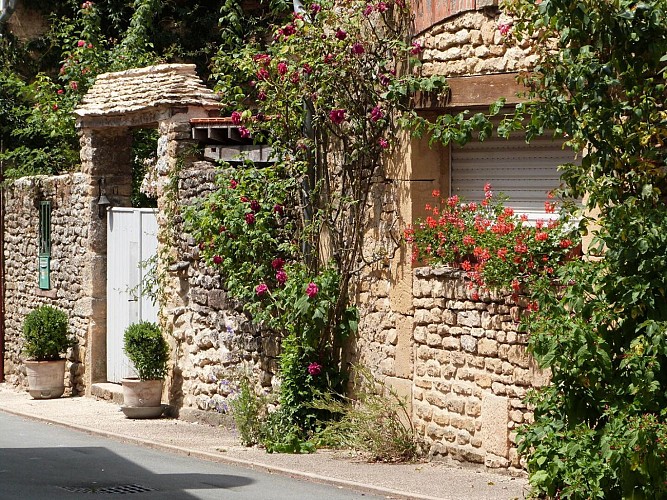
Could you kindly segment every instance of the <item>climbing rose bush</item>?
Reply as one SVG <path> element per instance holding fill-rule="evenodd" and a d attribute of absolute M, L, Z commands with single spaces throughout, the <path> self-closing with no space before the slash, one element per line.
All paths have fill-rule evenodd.
<path fill-rule="evenodd" d="M 412 247 L 412 261 L 433 265 L 444 265 L 456 267 L 468 272 L 472 284 L 484 288 L 497 288 L 510 289 L 516 295 L 537 276 L 554 277 L 557 268 L 575 255 L 580 243 L 578 235 L 566 223 L 566 218 L 553 218 L 530 223 L 526 214 L 517 214 L 510 206 L 505 206 L 504 197 L 495 195 L 490 184 L 485 184 L 482 200 L 466 202 L 455 195 L 448 198 L 442 198 L 439 191 L 433 191 L 434 202 L 425 206 L 428 215 L 404 231 L 404 238 Z M 545 202 L 546 213 L 556 213 L 556 203 L 550 199 Z"/>

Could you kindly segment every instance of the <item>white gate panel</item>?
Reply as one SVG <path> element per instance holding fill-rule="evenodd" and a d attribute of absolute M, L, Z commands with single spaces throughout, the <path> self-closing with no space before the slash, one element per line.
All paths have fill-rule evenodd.
<path fill-rule="evenodd" d="M 140 321 L 157 321 L 158 308 L 142 290 L 143 276 L 150 271 L 150 265 L 145 265 L 157 254 L 157 224 L 155 209 L 111 208 L 107 213 L 108 220 L 107 233 L 107 381 L 119 383 L 122 378 L 135 375 L 130 363 L 123 351 L 123 333 L 130 324 Z"/>

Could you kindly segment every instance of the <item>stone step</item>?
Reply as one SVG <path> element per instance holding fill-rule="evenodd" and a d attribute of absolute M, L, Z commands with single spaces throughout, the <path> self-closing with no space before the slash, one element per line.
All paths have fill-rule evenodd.
<path fill-rule="evenodd" d="M 101 400 L 110 401 L 120 405 L 123 405 L 123 398 L 122 387 L 120 384 L 110 383 L 94 383 L 91 387 L 91 396 Z"/>

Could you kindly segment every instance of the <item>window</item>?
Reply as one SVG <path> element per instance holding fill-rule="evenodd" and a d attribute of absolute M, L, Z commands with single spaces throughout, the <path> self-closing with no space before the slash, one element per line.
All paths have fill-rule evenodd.
<path fill-rule="evenodd" d="M 481 142 L 477 141 L 471 142 L 462 147 L 451 145 L 451 193 L 471 201 L 479 201 L 483 195 L 483 187 L 487 182 L 491 184 L 494 193 L 503 193 L 509 197 L 508 205 L 515 209 L 516 213 L 526 213 L 532 221 L 546 216 L 544 204 L 548 193 L 560 185 L 560 177 L 557 166 L 574 161 L 574 153 L 549 137 L 534 138 L 528 145 L 523 138 L 518 136 L 507 139 L 493 137 Z"/>

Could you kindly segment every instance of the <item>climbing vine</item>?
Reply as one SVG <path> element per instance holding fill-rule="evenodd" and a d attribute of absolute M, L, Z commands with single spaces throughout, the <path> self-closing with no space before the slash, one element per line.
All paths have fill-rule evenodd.
<path fill-rule="evenodd" d="M 390 258 L 399 246 L 400 235 L 394 226 L 383 227 L 383 247 L 368 251 L 363 244 L 367 225 L 383 223 L 372 219 L 376 193 L 386 189 L 386 163 L 393 150 L 401 127 L 426 126 L 411 110 L 411 97 L 415 91 L 439 92 L 447 87 L 444 78 L 419 76 L 421 45 L 411 42 L 408 34 L 409 8 L 402 0 L 378 1 L 352 0 L 343 4 L 328 0 L 304 2 L 303 8 L 272 28 L 270 40 L 256 38 L 233 54 L 218 54 L 217 66 L 225 70 L 217 89 L 223 97 L 225 112 L 242 137 L 266 143 L 271 149 L 271 163 L 246 162 L 221 165 L 217 190 L 185 215 L 204 260 L 219 272 L 231 294 L 241 299 L 256 323 L 282 337 L 280 365 L 280 410 L 272 419 L 293 430 L 287 443 L 274 443 L 281 438 L 270 432 L 265 444 L 272 449 L 294 449 L 293 438 L 307 439 L 325 414 L 313 408 L 312 401 L 319 391 L 343 391 L 346 378 L 343 342 L 356 331 L 358 312 L 350 303 L 349 291 L 357 276 Z M 455 126 L 461 136 L 481 126 L 462 115 Z"/>

